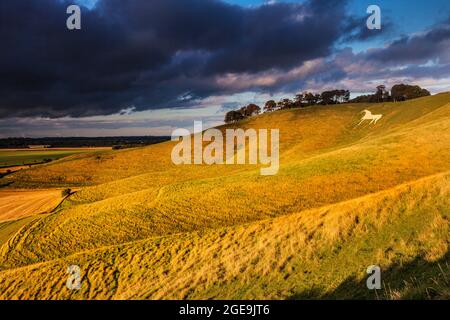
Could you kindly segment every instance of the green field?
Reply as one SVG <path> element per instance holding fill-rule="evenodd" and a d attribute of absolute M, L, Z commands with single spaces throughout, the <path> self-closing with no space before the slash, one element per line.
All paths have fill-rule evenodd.
<path fill-rule="evenodd" d="M 45 162 L 52 161 L 75 154 L 86 153 L 86 149 L 76 149 L 68 150 L 70 149 L 58 150 L 41 150 L 26 149 L 20 150 L 0 149 L 0 167 L 14 166 L 25 165 L 31 165 Z"/>

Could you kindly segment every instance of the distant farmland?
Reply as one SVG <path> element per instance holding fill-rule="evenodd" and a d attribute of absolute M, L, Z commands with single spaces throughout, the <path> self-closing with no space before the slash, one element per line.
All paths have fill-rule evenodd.
<path fill-rule="evenodd" d="M 81 153 L 92 152 L 97 152 L 110 149 L 111 148 L 59 148 L 55 149 L 0 149 L 0 167 L 20 166 L 27 165 L 31 165 L 35 164 L 48 162 L 72 155 Z"/>

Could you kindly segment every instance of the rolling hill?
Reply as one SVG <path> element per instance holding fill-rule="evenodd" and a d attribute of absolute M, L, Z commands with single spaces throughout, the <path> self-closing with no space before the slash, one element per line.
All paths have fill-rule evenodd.
<path fill-rule="evenodd" d="M 448 261 L 450 194 L 450 92 L 399 103 L 335 105 L 286 110 L 265 114 L 219 128 L 278 128 L 280 132 L 280 170 L 276 176 L 261 176 L 257 165 L 172 165 L 170 155 L 174 142 L 167 142 L 142 148 L 76 155 L 8 175 L 2 179 L 12 188 L 40 189 L 71 186 L 81 188 L 53 213 L 28 221 L 0 247 L 0 298 L 42 299 L 69 298 L 76 299 L 247 298 L 255 299 L 338 298 L 448 298 Z M 377 293 L 366 289 L 364 280 L 366 267 L 373 264 L 381 265 L 383 272 L 384 289 Z M 83 274 L 82 289 L 70 292 L 65 286 L 67 265 L 80 265 Z M 364 108 L 384 117 L 375 125 L 356 126 Z"/>

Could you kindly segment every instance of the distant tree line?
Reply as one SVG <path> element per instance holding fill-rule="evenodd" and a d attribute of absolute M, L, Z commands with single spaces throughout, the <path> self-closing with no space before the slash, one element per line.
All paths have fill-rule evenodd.
<path fill-rule="evenodd" d="M 293 99 L 285 98 L 277 102 L 273 100 L 267 101 L 264 106 L 264 112 L 270 112 L 280 110 L 305 107 L 315 105 L 324 105 L 337 104 L 349 102 L 350 96 L 350 92 L 347 90 L 333 90 L 329 91 L 325 91 L 320 94 L 314 94 L 310 92 L 307 92 L 296 94 Z M 250 104 L 237 110 L 233 110 L 226 113 L 224 123 L 233 123 L 260 113 L 261 111 L 261 107 L 255 104 Z"/>
<path fill-rule="evenodd" d="M 0 149 L 5 148 L 27 148 L 31 145 L 45 145 L 54 148 L 77 147 L 115 147 L 120 146 L 121 148 L 126 147 L 135 147 L 149 145 L 165 141 L 170 140 L 170 136 L 119 136 L 117 137 L 58 137 L 36 138 L 8 138 L 0 139 Z"/>
<path fill-rule="evenodd" d="M 345 103 L 371 103 L 395 101 L 402 101 L 430 95 L 430 92 L 417 86 L 401 84 L 393 85 L 389 93 L 384 85 L 377 86 L 375 93 L 370 95 L 362 95 L 350 100 L 350 90 L 333 90 L 325 91 L 319 94 L 307 92 L 296 94 L 293 99 L 285 98 L 277 102 L 273 100 L 267 101 L 263 108 L 264 112 L 270 112 L 280 110 L 295 108 L 301 108 L 316 105 L 331 105 Z M 261 107 L 255 104 L 250 104 L 237 110 L 233 110 L 226 113 L 224 123 L 233 123 L 258 114 L 261 112 Z"/>

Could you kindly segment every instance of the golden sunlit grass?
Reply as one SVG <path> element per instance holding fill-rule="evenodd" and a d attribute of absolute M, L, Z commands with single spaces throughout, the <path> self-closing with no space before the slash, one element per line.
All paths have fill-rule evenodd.
<path fill-rule="evenodd" d="M 48 190 L 0 190 L 0 222 L 17 219 L 33 215 L 49 212 L 58 206 L 58 204 L 62 201 L 61 190 L 55 189 L 50 189 Z"/>
<path fill-rule="evenodd" d="M 171 163 L 170 155 L 174 142 L 168 142 L 141 148 L 71 156 L 47 165 L 11 174 L 3 178 L 14 187 L 41 188 L 52 186 L 84 186 L 54 213 L 23 225 L 0 249 L 0 298 L 247 298 L 357 297 L 374 298 L 360 281 L 367 266 L 376 262 L 387 268 L 398 265 L 408 265 L 411 270 L 420 270 L 442 284 L 438 263 L 447 258 L 448 242 L 449 183 L 450 157 L 450 93 L 398 103 L 339 105 L 280 111 L 248 119 L 235 125 L 221 127 L 280 128 L 280 170 L 276 176 L 261 176 L 257 166 L 244 165 L 200 166 L 176 166 Z M 417 283 L 408 278 L 409 290 L 394 276 L 397 269 L 391 269 L 391 291 L 387 290 L 379 296 L 393 298 L 421 294 L 429 282 Z M 67 262 L 78 264 L 85 270 L 87 286 L 77 294 L 64 290 Z M 367 108 L 385 116 L 375 126 L 356 126 L 361 116 L 360 111 Z M 28 272 L 45 280 L 18 280 Z"/>
<path fill-rule="evenodd" d="M 4 244 L 13 236 L 23 227 L 28 224 L 34 220 L 38 219 L 43 217 L 43 215 L 34 215 L 32 216 L 31 216 L 15 220 L 8 221 L 4 222 L 0 222 L 0 246 Z"/>
<path fill-rule="evenodd" d="M 0 294 L 1 298 L 64 299 L 102 299 L 217 298 L 232 299 L 318 297 L 331 297 L 345 286 L 344 295 L 348 297 L 376 298 L 375 293 L 364 289 L 364 283 L 359 283 L 365 276 L 365 268 L 372 264 L 380 265 L 384 271 L 397 266 L 416 267 L 426 273 L 439 271 L 438 261 L 445 256 L 449 239 L 448 224 L 450 202 L 449 173 L 427 178 L 372 195 L 320 208 L 280 217 L 237 226 L 156 238 L 82 253 L 65 258 L 0 273 Z M 433 278 L 417 274 L 414 286 L 386 271 L 384 285 L 397 297 L 425 294 L 425 288 L 436 288 L 442 290 L 441 294 L 448 294 L 448 288 L 441 289 L 445 279 Z M 70 291 L 65 286 L 66 276 L 65 271 L 69 264 L 79 264 L 83 273 L 83 283 L 80 291 Z M 354 286 L 349 285 L 350 280 L 355 282 Z"/>

